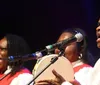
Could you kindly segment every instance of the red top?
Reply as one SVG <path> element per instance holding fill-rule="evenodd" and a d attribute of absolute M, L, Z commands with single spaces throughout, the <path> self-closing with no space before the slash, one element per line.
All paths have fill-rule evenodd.
<path fill-rule="evenodd" d="M 81 69 L 85 67 L 93 67 L 87 64 L 83 64 L 75 67 L 74 66 L 74 71 L 75 73 L 79 71 Z"/>
<path fill-rule="evenodd" d="M 12 76 L 10 76 L 10 74 L 5 77 L 4 79 L 0 80 L 0 85 L 10 85 L 11 81 L 16 77 L 21 74 L 26 73 L 32 74 L 31 73 L 28 69 L 25 68 L 21 70 L 14 75 Z M 0 78 L 1 78 L 6 74 L 0 74 Z"/>

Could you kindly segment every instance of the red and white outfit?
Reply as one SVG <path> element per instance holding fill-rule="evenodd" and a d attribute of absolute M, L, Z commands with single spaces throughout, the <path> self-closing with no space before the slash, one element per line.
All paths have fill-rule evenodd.
<path fill-rule="evenodd" d="M 86 85 L 100 85 L 100 58 L 99 58 L 95 65 L 93 69 L 89 72 Z"/>
<path fill-rule="evenodd" d="M 89 76 L 85 74 L 87 74 L 91 71 L 92 67 L 89 65 L 82 62 L 82 60 L 78 60 L 78 61 L 72 63 L 73 67 L 75 73 L 74 74 L 76 80 L 82 85 L 86 85 L 85 82 L 86 82 L 86 78 Z M 65 82 L 61 85 L 72 85 L 72 84 L 66 81 L 67 82 Z"/>
<path fill-rule="evenodd" d="M 84 82 L 86 82 L 86 78 L 89 76 L 85 74 L 87 74 L 91 71 L 92 67 L 89 65 L 82 62 L 82 60 L 77 60 L 79 61 L 74 62 L 73 68 L 75 73 L 74 74 L 76 80 L 82 85 L 84 85 Z M 73 64 L 73 63 L 72 62 L 72 64 Z"/>
<path fill-rule="evenodd" d="M 10 74 L 8 75 L 4 78 L 0 80 L 0 85 L 27 85 L 33 78 L 33 76 L 29 70 L 25 68 L 22 69 L 14 75 L 10 77 Z M 1 78 L 7 74 L 11 71 L 11 68 L 8 67 L 6 71 L 5 70 L 4 74 L 0 74 L 0 78 Z M 34 84 L 29 84 L 32 85 Z"/>
<path fill-rule="evenodd" d="M 95 66 L 89 70 L 87 70 L 87 72 L 85 74 L 82 74 L 82 68 L 79 73 L 78 76 L 81 76 L 81 79 L 83 79 L 83 81 L 81 81 L 81 82 L 79 81 L 80 79 L 77 79 L 77 81 L 79 81 L 81 85 L 100 85 L 100 57 L 96 63 Z M 62 85 L 73 85 L 70 83 L 66 81 L 66 82 L 62 83 Z M 82 74 L 82 75 L 81 75 Z"/>

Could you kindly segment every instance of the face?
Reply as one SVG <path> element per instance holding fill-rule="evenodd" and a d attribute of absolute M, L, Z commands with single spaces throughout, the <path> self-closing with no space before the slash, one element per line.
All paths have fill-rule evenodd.
<path fill-rule="evenodd" d="M 100 48 L 100 18 L 98 21 L 98 25 L 96 29 L 96 34 L 97 38 L 96 43 L 97 41 L 97 47 Z"/>
<path fill-rule="evenodd" d="M 7 54 L 7 42 L 6 38 L 4 38 L 0 40 L 0 58 L 7 58 L 8 57 Z M 7 60 L 4 60 L 0 59 L 0 72 L 2 72 L 6 70 L 7 64 Z"/>
<path fill-rule="evenodd" d="M 74 42 L 70 44 L 69 43 L 66 47 L 65 45 L 65 52 L 64 56 L 70 61 L 73 62 L 77 60 L 78 60 L 78 53 L 77 44 L 78 43 Z M 58 40 L 58 42 L 69 38 L 72 37 L 72 34 L 68 32 L 64 32 L 66 33 L 62 33 Z M 56 49 L 55 52 L 56 54 L 60 52 L 60 50 Z"/>

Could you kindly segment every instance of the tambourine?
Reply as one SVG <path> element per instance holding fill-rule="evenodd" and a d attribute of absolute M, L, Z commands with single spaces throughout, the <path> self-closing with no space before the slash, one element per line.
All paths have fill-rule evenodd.
<path fill-rule="evenodd" d="M 54 79 L 55 77 L 53 73 L 52 72 L 53 69 L 57 71 L 56 72 L 60 74 L 65 80 L 70 81 L 74 79 L 74 71 L 72 65 L 68 59 L 63 56 L 57 58 L 59 59 L 54 63 L 49 66 L 44 72 L 37 77 L 35 81 L 41 80 Z M 50 63 L 51 59 L 54 57 L 59 56 L 56 54 L 50 54 L 52 55 L 47 55 L 38 60 L 37 61 L 37 62 L 33 69 L 32 73 L 34 76 L 35 77 L 40 71 L 41 73 L 41 70 L 45 68 L 48 63 Z"/>

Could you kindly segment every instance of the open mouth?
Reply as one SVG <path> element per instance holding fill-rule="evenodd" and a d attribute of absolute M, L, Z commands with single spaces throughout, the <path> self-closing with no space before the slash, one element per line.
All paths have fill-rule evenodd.
<path fill-rule="evenodd" d="M 97 34 L 97 40 L 95 41 L 100 42 L 100 34 Z"/>

